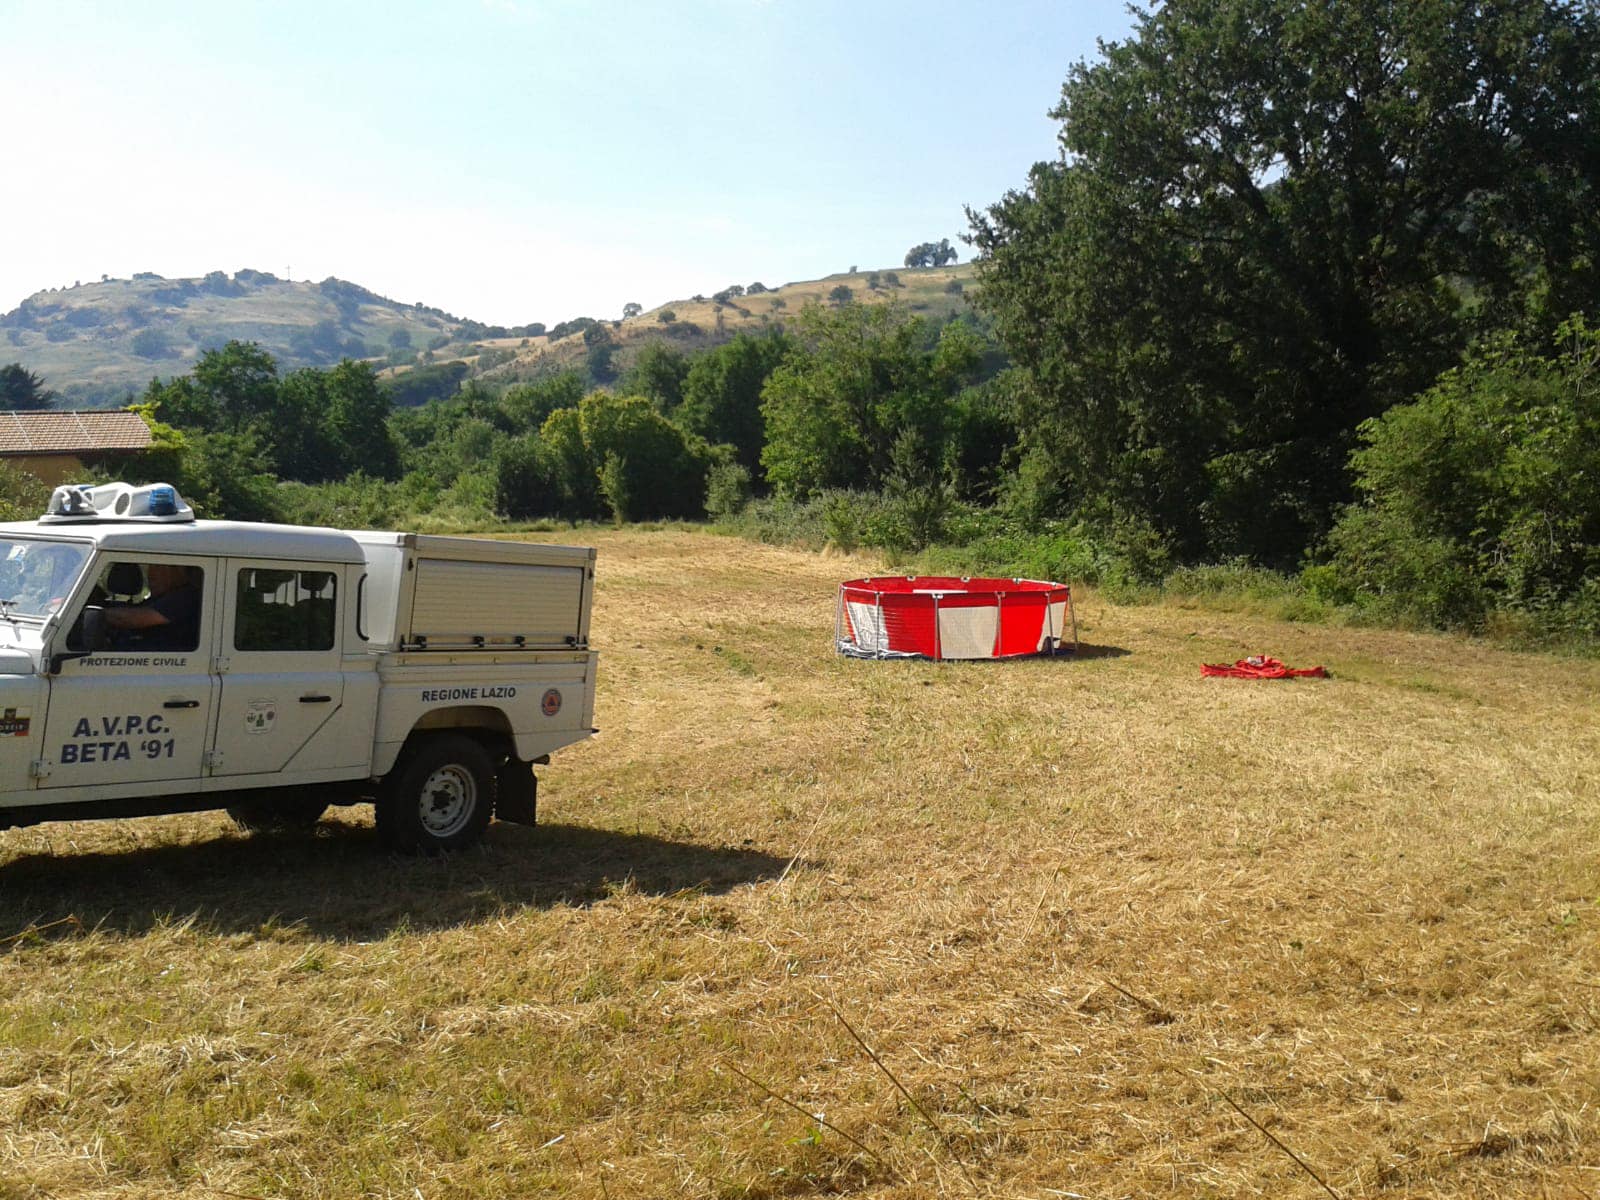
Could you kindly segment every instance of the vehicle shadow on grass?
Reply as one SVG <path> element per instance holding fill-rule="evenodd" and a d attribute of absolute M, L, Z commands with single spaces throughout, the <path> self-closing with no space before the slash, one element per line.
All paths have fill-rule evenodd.
<path fill-rule="evenodd" d="M 712 894 L 783 875 L 789 859 L 747 848 L 708 845 L 557 823 L 530 828 L 496 823 L 477 848 L 432 860 L 388 853 L 370 828 L 326 822 L 315 835 L 239 837 L 227 833 L 208 840 L 99 852 L 22 855 L 0 866 L 0 952 L 38 940 L 69 937 L 94 929 L 133 936 L 192 920 L 198 928 L 221 933 L 302 933 L 311 938 L 369 942 L 398 930 L 432 930 L 470 924 L 513 909 L 592 905 L 623 888 L 647 895 Z"/>

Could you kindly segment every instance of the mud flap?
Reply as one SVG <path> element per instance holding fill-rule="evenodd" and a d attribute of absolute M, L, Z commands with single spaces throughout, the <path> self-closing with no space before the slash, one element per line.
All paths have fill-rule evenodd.
<path fill-rule="evenodd" d="M 537 780 L 530 763 L 509 759 L 497 769 L 495 815 L 499 820 L 532 826 L 536 824 L 537 798 Z"/>

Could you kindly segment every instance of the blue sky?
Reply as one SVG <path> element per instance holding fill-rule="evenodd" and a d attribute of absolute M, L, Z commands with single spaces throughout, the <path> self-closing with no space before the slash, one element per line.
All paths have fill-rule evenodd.
<path fill-rule="evenodd" d="M 1122 2 L 884 0 L 524 0 L 123 3 L 0 0 L 0 102 L 9 179 L 0 187 L 0 312 L 37 290 L 149 270 L 172 277 L 248 267 L 307 280 L 337 275 L 404 302 L 419 301 L 495 324 L 616 316 L 628 300 L 647 306 L 756 279 L 771 286 L 848 269 L 897 266 L 909 245 L 964 233 L 963 205 L 983 206 L 1024 181 L 1030 164 L 1056 155 L 1053 107 L 1070 64 L 1127 35 L 1132 20 Z"/>

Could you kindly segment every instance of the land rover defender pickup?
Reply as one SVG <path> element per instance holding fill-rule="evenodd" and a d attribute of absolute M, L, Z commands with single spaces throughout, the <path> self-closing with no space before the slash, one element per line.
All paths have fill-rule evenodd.
<path fill-rule="evenodd" d="M 0 523 L 0 826 L 223 808 L 250 830 L 313 825 L 329 805 L 372 802 L 380 832 L 397 849 L 424 853 L 458 849 L 476 841 L 492 817 L 531 825 L 536 815 L 535 763 L 592 733 L 597 655 L 588 645 L 595 562 L 594 549 L 476 539 L 199 520 L 172 486 L 115 484 L 58 487 L 38 521 Z"/>

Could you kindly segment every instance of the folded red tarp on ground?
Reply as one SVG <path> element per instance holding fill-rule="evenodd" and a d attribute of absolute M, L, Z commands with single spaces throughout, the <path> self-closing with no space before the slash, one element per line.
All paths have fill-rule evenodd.
<path fill-rule="evenodd" d="M 1202 664 L 1201 671 L 1204 677 L 1222 677 L 1252 679 L 1282 679 L 1296 677 L 1327 678 L 1327 671 L 1321 666 L 1303 669 L 1288 668 L 1282 661 L 1266 656 L 1253 656 L 1239 660 L 1232 665 L 1216 664 Z"/>

